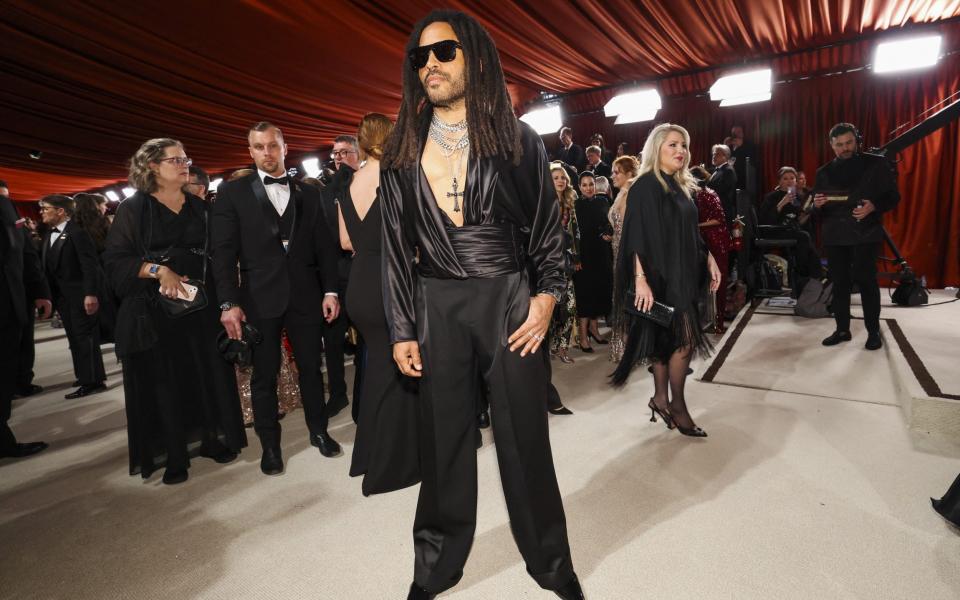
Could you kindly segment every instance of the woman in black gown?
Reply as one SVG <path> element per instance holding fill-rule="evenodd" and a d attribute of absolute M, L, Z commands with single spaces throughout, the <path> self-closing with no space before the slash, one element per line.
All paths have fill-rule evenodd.
<path fill-rule="evenodd" d="M 598 319 L 609 315 L 611 308 L 612 281 L 612 254 L 609 222 L 606 215 L 611 205 L 606 195 L 597 195 L 594 174 L 586 170 L 580 176 L 579 183 L 582 195 L 575 205 L 577 219 L 580 231 L 580 251 L 581 269 L 574 274 L 574 280 L 579 328 L 579 345 L 583 352 L 593 352 L 588 337 L 600 344 L 609 343 L 599 335 Z"/>
<path fill-rule="evenodd" d="M 350 472 L 351 477 L 363 475 L 362 490 L 364 495 L 387 492 L 414 485 L 420 481 L 416 382 L 400 374 L 394 362 L 383 305 L 381 274 L 381 216 L 379 200 L 379 176 L 382 145 L 393 128 L 393 124 L 384 114 L 370 113 L 361 120 L 357 138 L 365 163 L 352 177 L 338 203 L 341 245 L 353 254 L 345 305 L 367 348 L 364 369 L 364 384 L 361 389 L 360 410 Z"/>
<path fill-rule="evenodd" d="M 618 289 L 635 291 L 635 307 L 643 312 L 649 311 L 655 300 L 674 308 L 675 312 L 668 326 L 661 326 L 646 318 L 633 316 L 628 331 L 623 357 L 612 376 L 613 385 L 625 384 L 634 364 L 652 362 L 656 392 L 648 405 L 653 413 L 660 414 L 669 428 L 677 427 L 685 436 L 706 437 L 707 433 L 695 425 L 686 406 L 684 386 L 690 361 L 695 355 L 709 353 L 712 346 L 699 327 L 698 300 L 709 290 L 715 293 L 720 281 L 720 272 L 713 258 L 706 249 L 698 228 L 698 210 L 692 198 L 697 189 L 696 181 L 689 171 L 689 135 L 683 127 L 663 123 L 652 130 L 644 146 L 639 176 L 629 190 L 618 259 Z"/>
<path fill-rule="evenodd" d="M 166 466 L 163 483 L 174 484 L 187 480 L 189 463 L 188 446 L 199 440 L 199 454 L 223 464 L 234 460 L 246 441 L 233 369 L 218 353 L 216 339 L 221 329 L 211 272 L 207 268 L 204 288 L 209 299 L 205 308 L 173 319 L 160 307 L 160 294 L 175 298 L 186 278 L 199 280 L 203 277 L 207 236 L 207 203 L 181 190 L 188 180 L 189 161 L 180 142 L 167 137 L 146 141 L 130 160 L 130 183 L 139 191 L 119 206 L 108 235 L 103 257 L 109 282 L 120 301 L 116 327 L 116 353 L 122 361 L 131 475 L 139 472 L 146 480 L 157 467 Z"/>

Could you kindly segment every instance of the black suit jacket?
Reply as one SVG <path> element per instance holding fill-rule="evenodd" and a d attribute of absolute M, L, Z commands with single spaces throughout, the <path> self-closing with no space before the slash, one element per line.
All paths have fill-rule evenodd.
<path fill-rule="evenodd" d="M 292 178 L 289 182 L 291 194 L 287 210 L 293 210 L 293 225 L 287 253 L 283 249 L 276 210 L 269 199 L 258 172 L 222 185 L 212 209 L 211 226 L 214 272 L 219 300 L 239 304 L 248 315 L 263 318 L 278 318 L 289 311 L 294 319 L 307 323 L 323 322 L 321 305 L 325 292 L 339 293 L 337 270 L 337 253 L 321 205 L 323 201 L 319 191 Z M 239 260 L 239 282 L 237 269 Z"/>
<path fill-rule="evenodd" d="M 36 250 L 30 241 L 27 228 L 16 226 L 19 217 L 11 201 L 5 196 L 0 196 L 0 314 L 4 320 L 11 316 L 19 323 L 24 324 L 28 323 L 28 311 L 34 310 L 26 301 L 44 298 L 49 299 L 51 295 Z"/>
<path fill-rule="evenodd" d="M 606 163 L 601 160 L 600 162 L 593 166 L 587 165 L 586 169 L 594 173 L 595 177 L 605 176 L 609 179 L 612 177 L 612 167 Z"/>
<path fill-rule="evenodd" d="M 343 162 L 330 182 L 321 192 L 323 199 L 322 207 L 327 224 L 338 251 L 338 272 L 340 289 L 345 291 L 350 269 L 352 252 L 344 251 L 340 245 L 338 213 L 337 209 L 339 202 L 352 180 L 352 176 L 356 171 Z"/>
<path fill-rule="evenodd" d="M 712 189 L 717 193 L 725 210 L 736 212 L 736 203 L 737 175 L 733 167 L 728 163 L 723 163 L 713 171 L 707 184 Z M 728 213 L 727 216 L 729 222 L 735 216 Z"/>
<path fill-rule="evenodd" d="M 584 149 L 580 146 L 574 143 L 567 149 L 560 148 L 556 156 L 556 160 L 559 160 L 575 167 L 578 173 L 584 170 L 586 163 L 586 157 Z"/>
<path fill-rule="evenodd" d="M 99 296 L 100 267 L 97 250 L 89 234 L 72 220 L 66 223 L 64 230 L 51 247 L 50 240 L 52 231 L 48 231 L 44 236 L 41 248 L 42 263 L 56 301 L 60 296 L 69 302 L 82 304 L 84 296 Z"/>

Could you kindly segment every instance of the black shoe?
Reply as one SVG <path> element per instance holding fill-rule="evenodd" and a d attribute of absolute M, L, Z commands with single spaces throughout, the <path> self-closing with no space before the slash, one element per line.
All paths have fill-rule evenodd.
<path fill-rule="evenodd" d="M 315 434 L 311 434 L 310 439 L 312 445 L 318 448 L 321 454 L 326 457 L 335 457 L 342 453 L 341 447 L 326 431 Z"/>
<path fill-rule="evenodd" d="M 870 350 L 879 350 L 882 346 L 882 339 L 879 332 L 869 332 L 867 340 L 865 344 L 865 349 Z"/>
<path fill-rule="evenodd" d="M 555 592 L 558 597 L 564 600 L 584 600 L 584 595 L 576 575 L 574 575 L 569 582 Z"/>
<path fill-rule="evenodd" d="M 238 453 L 228 448 L 218 441 L 201 444 L 200 456 L 214 460 L 217 464 L 227 464 L 237 459 Z"/>
<path fill-rule="evenodd" d="M 346 396 L 335 397 L 330 398 L 326 405 L 326 411 L 328 419 L 335 416 L 344 408 L 348 405 L 348 400 Z"/>
<path fill-rule="evenodd" d="M 42 392 L 44 387 L 34 384 L 30 384 L 20 388 L 14 394 L 22 398 L 31 396 Z"/>
<path fill-rule="evenodd" d="M 71 385 L 70 387 L 80 387 L 81 385 L 80 381 L 78 380 L 74 380 Z"/>
<path fill-rule="evenodd" d="M 69 393 L 64 396 L 67 399 L 74 399 L 106 391 L 107 387 L 103 382 L 95 384 L 87 385 L 81 385 L 78 389 L 73 392 Z"/>
<path fill-rule="evenodd" d="M 587 353 L 593 353 L 594 349 L 592 347 L 580 345 L 579 348 L 582 352 Z"/>
<path fill-rule="evenodd" d="M 603 345 L 609 344 L 609 341 L 591 333 L 588 333 L 588 337 L 598 344 Z"/>
<path fill-rule="evenodd" d="M 167 485 L 173 485 L 185 482 L 188 478 L 188 471 L 185 469 L 173 469 L 167 468 L 164 473 L 162 478 L 162 482 Z"/>
<path fill-rule="evenodd" d="M 838 330 L 822 341 L 822 345 L 827 346 L 833 346 L 838 344 L 842 342 L 850 341 L 852 338 L 850 331 L 840 331 Z"/>
<path fill-rule="evenodd" d="M 548 408 L 548 413 L 555 415 L 570 415 L 575 414 L 570 410 L 562 405 L 558 407 Z"/>
<path fill-rule="evenodd" d="M 27 457 L 40 452 L 48 448 L 48 443 L 42 442 L 15 443 L 13 447 L 5 450 L 0 450 L 0 458 L 20 458 Z"/>
<path fill-rule="evenodd" d="M 406 600 L 433 600 L 437 594 L 431 593 L 420 587 L 416 583 L 412 583 Z"/>
<path fill-rule="evenodd" d="M 282 473 L 284 468 L 281 450 L 279 446 L 264 447 L 260 465 L 261 471 L 266 475 L 277 475 Z"/>
<path fill-rule="evenodd" d="M 699 427 L 697 426 L 688 429 L 677 424 L 676 427 L 678 431 L 682 434 L 686 436 L 695 437 L 700 437 L 704 438 L 708 437 L 707 433 Z"/>
<path fill-rule="evenodd" d="M 490 427 L 490 417 L 488 411 L 482 411 L 477 417 L 477 427 L 480 429 L 485 429 Z"/>

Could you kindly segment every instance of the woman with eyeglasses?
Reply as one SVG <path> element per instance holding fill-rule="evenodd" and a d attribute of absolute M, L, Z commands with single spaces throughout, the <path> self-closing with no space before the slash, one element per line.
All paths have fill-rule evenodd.
<path fill-rule="evenodd" d="M 219 355 L 216 340 L 221 327 L 208 255 L 207 203 L 182 189 L 189 180 L 189 160 L 181 143 L 168 137 L 146 141 L 130 159 L 129 182 L 138 192 L 120 204 L 107 238 L 104 259 L 109 281 L 120 301 L 116 330 L 116 354 L 122 360 L 131 475 L 138 473 L 146 480 L 156 468 L 165 467 L 163 483 L 178 484 L 188 479 L 188 443 L 200 441 L 199 455 L 223 464 L 234 460 L 246 441 L 232 366 Z M 187 279 L 202 280 L 208 303 L 202 309 L 175 318 L 161 306 L 161 296 L 172 298 L 188 296 Z"/>

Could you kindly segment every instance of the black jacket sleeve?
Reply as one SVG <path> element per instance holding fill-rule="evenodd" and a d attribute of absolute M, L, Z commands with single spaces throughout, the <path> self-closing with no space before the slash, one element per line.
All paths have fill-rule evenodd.
<path fill-rule="evenodd" d="M 390 343 L 417 340 L 414 302 L 413 298 L 414 280 L 414 263 L 415 251 L 404 233 L 403 199 L 405 193 L 409 193 L 404 184 L 404 172 L 398 168 L 381 170 L 380 183 L 382 222 L 382 267 L 381 271 L 384 307 L 389 330 Z"/>
<path fill-rule="evenodd" d="M 87 232 L 77 225 L 71 233 L 71 240 L 78 257 L 82 274 L 84 296 L 100 296 L 99 285 L 99 256 L 93 241 Z"/>
<path fill-rule="evenodd" d="M 240 224 L 235 205 L 235 182 L 230 182 L 219 188 L 217 200 L 213 204 L 210 220 L 213 273 L 216 283 L 217 297 L 220 302 L 230 302 L 238 305 L 240 297 L 238 275 L 238 264 L 240 236 Z"/>
<path fill-rule="evenodd" d="M 307 202 L 311 202 L 318 207 L 314 234 L 316 258 L 320 271 L 321 284 L 324 293 L 334 293 L 338 294 L 342 292 L 339 288 L 339 282 L 338 261 L 340 253 L 337 246 L 339 242 L 339 234 L 335 238 L 331 233 L 331 228 L 326 213 L 320 205 L 327 199 L 322 198 L 319 192 L 307 192 Z"/>
<path fill-rule="evenodd" d="M 23 280 L 27 296 L 29 300 L 46 299 L 51 299 L 51 292 L 40 261 L 39 255 L 26 230 L 21 230 L 20 233 L 23 243 Z"/>
<path fill-rule="evenodd" d="M 145 199 L 138 194 L 118 205 L 116 215 L 107 235 L 103 257 L 105 269 L 110 286 L 116 295 L 121 299 L 135 295 L 148 292 L 151 284 L 156 286 L 155 280 L 141 279 L 138 274 L 143 263 L 144 243 L 141 238 L 140 219 L 142 211 L 147 209 Z"/>

